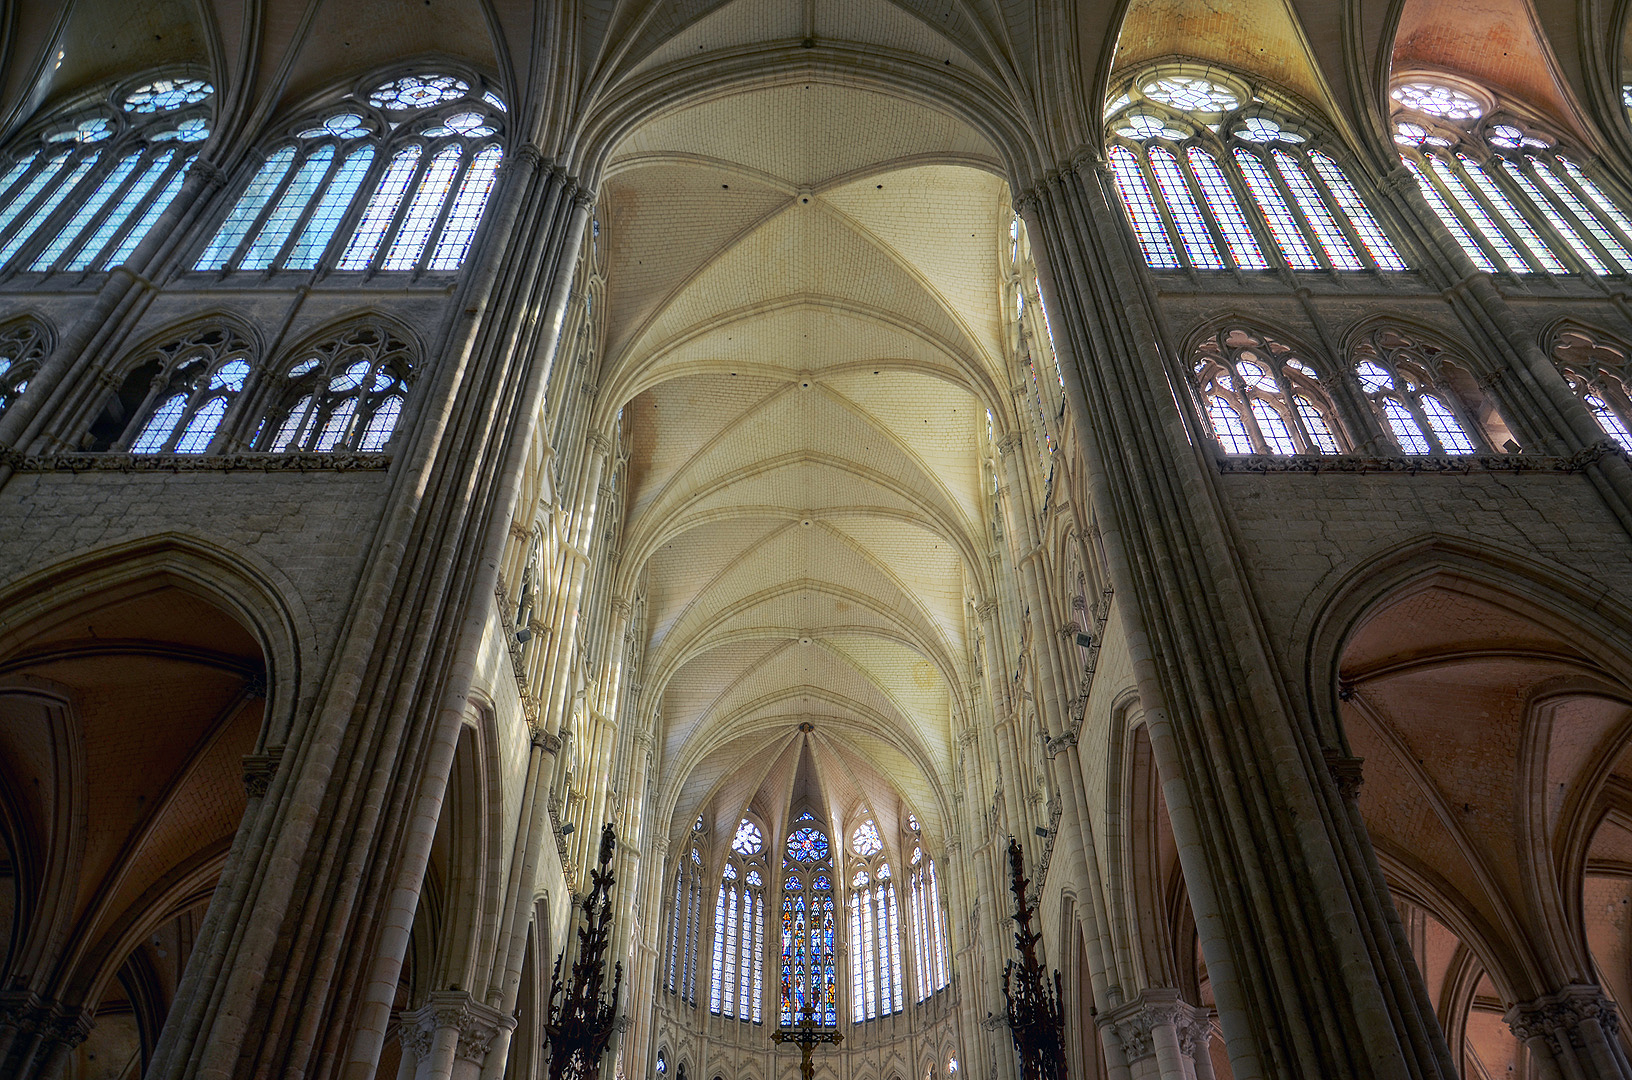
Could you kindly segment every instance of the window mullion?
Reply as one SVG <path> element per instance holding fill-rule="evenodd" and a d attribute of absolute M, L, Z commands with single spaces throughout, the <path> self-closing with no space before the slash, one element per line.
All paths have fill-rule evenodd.
<path fill-rule="evenodd" d="M 260 233 L 266 226 L 288 187 L 298 176 L 303 165 L 309 156 L 305 148 L 297 146 L 296 153 L 290 164 L 254 218 L 244 232 L 238 244 L 222 266 L 223 273 L 236 270 L 240 261 L 257 239 Z"/>
<path fill-rule="evenodd" d="M 466 176 L 474 164 L 477 154 L 469 151 L 469 147 L 460 144 L 459 162 L 455 172 L 451 178 L 437 215 L 427 235 L 424 247 L 416 261 L 413 271 L 416 278 L 425 271 L 434 254 L 436 245 L 458 198 L 458 194 Z"/>
<path fill-rule="evenodd" d="M 421 154 L 416 162 L 414 171 L 405 186 L 390 221 L 382 232 L 365 274 L 370 277 L 379 270 L 380 264 L 387 259 L 398 234 L 418 195 L 420 187 L 436 155 L 430 144 L 422 144 Z M 390 160 L 404 148 L 399 145 L 386 159 Z"/>
<path fill-rule="evenodd" d="M 1176 168 L 1197 206 L 1204 227 L 1212 238 L 1215 248 L 1239 282 L 1244 282 L 1243 269 L 1239 263 L 1217 219 L 1217 212 L 1200 180 L 1194 174 L 1194 168 L 1187 152 L 1175 152 Z"/>
<path fill-rule="evenodd" d="M 1197 269 L 1184 242 L 1184 237 L 1173 218 L 1171 210 L 1150 164 L 1147 144 L 1140 144 L 1136 159 L 1140 174 L 1151 197 L 1151 202 L 1156 211 L 1176 256 L 1180 261 L 1180 267 L 1186 271 L 1193 281 L 1198 281 Z"/>

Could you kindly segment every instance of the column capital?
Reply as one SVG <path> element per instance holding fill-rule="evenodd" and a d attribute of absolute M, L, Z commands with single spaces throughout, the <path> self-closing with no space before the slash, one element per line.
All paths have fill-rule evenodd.
<path fill-rule="evenodd" d="M 1181 998 L 1178 990 L 1171 988 L 1147 988 L 1127 1004 L 1100 1014 L 1098 1021 L 1100 1027 L 1118 1039 L 1130 1064 L 1155 1054 L 1153 1030 L 1164 1025 L 1173 1028 L 1182 1052 L 1194 1057 L 1197 1049 L 1204 1054 L 1211 1036 L 1210 1011 L 1190 1005 Z"/>
<path fill-rule="evenodd" d="M 1555 1054 L 1561 1052 L 1566 1045 L 1580 1046 L 1584 1043 L 1579 1030 L 1583 1024 L 1596 1021 L 1606 1037 L 1613 1037 L 1619 1026 L 1616 1007 L 1597 985 L 1575 984 L 1529 1001 L 1513 1004 L 1503 1016 L 1516 1038 L 1526 1042 L 1536 1037 L 1544 1038 Z"/>
<path fill-rule="evenodd" d="M 511 1030 L 515 1026 L 516 1018 L 473 999 L 467 991 L 451 990 L 430 993 L 423 1006 L 405 1019 L 405 1024 L 410 1023 L 432 1040 L 438 1030 L 450 1028 L 457 1032 L 456 1058 L 482 1064 L 493 1041 L 501 1031 Z"/>
<path fill-rule="evenodd" d="M 1343 799 L 1348 803 L 1355 800 L 1363 783 L 1363 757 L 1346 756 L 1335 750 L 1325 750 L 1324 755 L 1327 768 Z"/>

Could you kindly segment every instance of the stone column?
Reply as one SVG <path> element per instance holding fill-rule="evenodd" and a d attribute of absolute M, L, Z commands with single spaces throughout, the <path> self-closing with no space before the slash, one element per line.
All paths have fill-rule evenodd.
<path fill-rule="evenodd" d="M 1548 1080 L 1629 1080 L 1632 1072 L 1618 1038 L 1618 1015 L 1614 1003 L 1595 985 L 1577 984 L 1509 1008 L 1504 1017 L 1517 1038 L 1524 1043 Z"/>
<path fill-rule="evenodd" d="M 1114 1042 L 1126 1060 L 1127 1074 L 1135 1080 L 1213 1080 L 1213 1071 L 1207 1055 L 1211 1029 L 1208 1011 L 1184 1002 L 1175 988 L 1146 989 L 1127 1005 L 1100 1015 L 1099 1022 L 1107 1051 Z"/>
<path fill-rule="evenodd" d="M 429 994 L 425 1006 L 403 1017 L 404 1070 L 408 1057 L 407 1051 L 411 1042 L 415 1057 L 412 1076 L 416 1080 L 478 1080 L 490 1049 L 501 1032 L 509 1032 L 516 1022 L 514 1017 L 476 1001 L 465 991 L 440 991 Z"/>

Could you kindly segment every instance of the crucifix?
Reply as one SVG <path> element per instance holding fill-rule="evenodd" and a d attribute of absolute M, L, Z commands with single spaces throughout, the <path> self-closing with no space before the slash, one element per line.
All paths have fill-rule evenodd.
<path fill-rule="evenodd" d="M 814 1068 L 812 1061 L 812 1052 L 817 1044 L 830 1043 L 836 1045 L 843 1042 L 843 1036 L 836 1031 L 821 1030 L 816 1027 L 815 1020 L 816 1008 L 808 1004 L 803 1011 L 804 1019 L 797 1027 L 781 1028 L 773 1033 L 772 1038 L 776 1043 L 792 1043 L 801 1049 L 801 1080 L 813 1080 Z"/>

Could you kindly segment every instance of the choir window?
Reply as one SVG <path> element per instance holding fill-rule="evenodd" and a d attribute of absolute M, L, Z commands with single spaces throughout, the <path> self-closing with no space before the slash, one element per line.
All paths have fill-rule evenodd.
<path fill-rule="evenodd" d="M 924 852 L 922 835 L 916 817 L 908 819 L 913 848 L 908 861 L 908 903 L 913 945 L 914 974 L 918 1001 L 922 1001 L 950 985 L 950 972 L 945 914 L 941 904 L 934 863 Z"/>
<path fill-rule="evenodd" d="M 503 152 L 501 146 L 505 110 L 502 100 L 478 79 L 442 74 L 416 74 L 398 78 L 346 98 L 289 126 L 268 153 L 193 266 L 200 271 L 342 270 L 453 271 L 464 263 L 494 185 Z"/>
<path fill-rule="evenodd" d="M 832 857 L 828 836 L 811 811 L 805 810 L 795 821 L 785 845 L 781 935 L 779 1023 L 784 1027 L 802 1023 L 809 1014 L 818 1026 L 836 1027 L 837 1015 L 835 950 L 836 928 Z"/>
<path fill-rule="evenodd" d="M 364 325 L 311 349 L 302 350 L 276 381 L 274 398 L 253 439 L 253 449 L 276 453 L 357 451 L 366 453 L 383 451 L 400 418 L 412 375 L 410 346 L 380 327 Z"/>
<path fill-rule="evenodd" d="M 1206 423 L 1226 454 L 1338 454 L 1350 444 L 1316 370 L 1306 358 L 1280 342 L 1241 327 L 1225 327 L 1199 346 L 1192 359 L 1195 384 Z"/>
<path fill-rule="evenodd" d="M 1632 217 L 1603 184 L 1591 177 L 1554 134 L 1522 119 L 1479 88 L 1454 84 L 1447 80 L 1415 77 L 1394 87 L 1393 137 L 1427 204 L 1478 269 L 1489 273 L 1625 275 L 1632 272 Z"/>
<path fill-rule="evenodd" d="M 710 989 L 710 1011 L 715 1014 L 756 1023 L 762 1022 L 764 925 L 765 921 L 765 848 L 761 829 L 746 817 L 739 824 L 718 887 L 715 914 L 713 956 Z"/>
<path fill-rule="evenodd" d="M 850 890 L 848 895 L 852 1021 L 857 1023 L 901 1012 L 904 1007 L 901 912 L 894 879 L 876 823 L 868 817 L 850 834 Z"/>
<path fill-rule="evenodd" d="M 1252 90 L 1212 71 L 1207 75 L 1146 74 L 1117 91 L 1106 116 L 1111 140 L 1108 156 L 1116 186 L 1147 264 L 1157 269 L 1260 271 L 1283 265 L 1296 270 L 1406 270 L 1406 264 L 1332 151 L 1313 148 L 1313 132 L 1308 125 L 1266 103 L 1267 89 Z"/>
<path fill-rule="evenodd" d="M 46 339 L 43 327 L 31 320 L 25 318 L 11 321 L 0 327 L 0 415 L 26 391 L 46 353 Z"/>
<path fill-rule="evenodd" d="M 163 453 L 204 454 L 215 448 L 228 413 L 246 384 L 251 368 L 250 342 L 228 329 L 209 326 L 139 356 L 130 364 L 118 390 L 110 392 L 87 438 L 90 449 L 124 451 L 139 454 Z"/>
<path fill-rule="evenodd" d="M 1490 451 L 1490 436 L 1507 430 L 1466 371 L 1449 361 L 1435 348 L 1410 339 L 1398 330 L 1388 329 L 1373 332 L 1355 348 L 1355 375 L 1380 424 L 1406 455 L 1469 454 Z"/>
<path fill-rule="evenodd" d="M 1603 433 L 1628 453 L 1632 453 L 1632 397 L 1628 391 L 1628 380 L 1632 378 L 1632 365 L 1628 365 L 1626 351 L 1583 331 L 1571 329 L 1559 332 L 1554 341 L 1552 354 L 1571 389 L 1587 408 Z"/>
<path fill-rule="evenodd" d="M 698 844 L 694 841 L 679 861 L 674 880 L 673 904 L 670 910 L 664 983 L 665 989 L 692 1005 L 696 1005 L 696 975 L 700 940 L 703 876 L 703 861 Z"/>
<path fill-rule="evenodd" d="M 0 265 L 11 271 L 78 273 L 109 270 L 128 259 L 178 193 L 198 143 L 209 137 L 213 87 L 199 78 L 144 78 L 87 102 L 83 101 L 30 130 L 13 148 L 0 179 Z"/>

